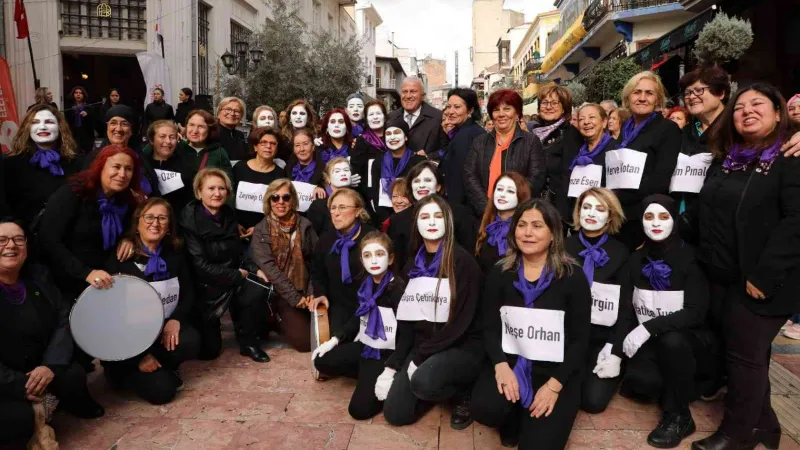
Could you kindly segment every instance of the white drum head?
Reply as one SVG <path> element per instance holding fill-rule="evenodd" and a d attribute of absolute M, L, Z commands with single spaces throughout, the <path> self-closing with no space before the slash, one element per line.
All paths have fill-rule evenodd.
<path fill-rule="evenodd" d="M 115 275 L 113 286 L 105 291 L 90 286 L 81 294 L 72 309 L 70 317 L 70 324 L 73 337 L 78 346 L 91 356 L 103 361 L 120 361 L 139 355 L 150 347 L 158 337 L 163 326 L 164 312 L 160 297 L 155 289 L 142 279 L 126 275 Z"/>

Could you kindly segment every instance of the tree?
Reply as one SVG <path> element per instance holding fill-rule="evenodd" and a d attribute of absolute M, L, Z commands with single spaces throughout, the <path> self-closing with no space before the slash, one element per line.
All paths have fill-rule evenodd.
<path fill-rule="evenodd" d="M 580 82 L 568 82 L 566 86 L 570 91 L 572 95 L 573 101 L 574 106 L 578 107 L 587 102 L 587 89 L 585 85 Z"/>
<path fill-rule="evenodd" d="M 586 87 L 586 100 L 594 103 L 598 103 L 604 100 L 614 100 L 621 103 L 621 92 L 626 83 L 635 75 L 643 70 L 642 68 L 632 60 L 627 58 L 620 58 L 602 62 L 592 69 L 590 73 L 585 76 L 582 82 Z"/>
<path fill-rule="evenodd" d="M 753 32 L 751 24 L 748 20 L 731 17 L 721 13 L 705 26 L 698 36 L 695 46 L 694 53 L 702 64 L 720 64 L 730 61 L 737 60 L 749 49 L 753 42 Z"/>

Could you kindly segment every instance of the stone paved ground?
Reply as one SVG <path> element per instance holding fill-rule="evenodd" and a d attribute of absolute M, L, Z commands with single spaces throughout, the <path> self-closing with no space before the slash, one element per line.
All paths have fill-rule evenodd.
<path fill-rule="evenodd" d="M 352 420 L 347 413 L 347 405 L 355 382 L 341 378 L 318 383 L 311 377 L 310 356 L 282 348 L 270 348 L 271 363 L 258 364 L 238 355 L 231 332 L 226 331 L 226 350 L 218 360 L 210 362 L 189 362 L 182 367 L 187 388 L 169 405 L 152 406 L 129 395 L 109 389 L 100 373 L 90 374 L 90 387 L 107 412 L 104 418 L 93 421 L 83 421 L 58 413 L 52 422 L 62 449 L 271 449 L 350 449 L 501 449 L 496 431 L 475 424 L 462 432 L 449 429 L 449 407 L 436 407 L 413 426 L 398 428 L 387 425 L 381 415 L 365 423 Z M 637 404 L 616 396 L 605 413 L 592 416 L 581 412 L 577 418 L 568 449 L 630 449 L 649 448 L 645 442 L 647 434 L 657 423 L 659 416 L 657 407 Z M 800 449 L 800 355 L 775 354 L 771 375 L 773 379 L 773 403 L 785 428 L 781 449 Z M 688 449 L 692 440 L 712 434 L 721 418 L 722 402 L 692 404 L 692 410 L 698 431 L 681 446 Z"/>

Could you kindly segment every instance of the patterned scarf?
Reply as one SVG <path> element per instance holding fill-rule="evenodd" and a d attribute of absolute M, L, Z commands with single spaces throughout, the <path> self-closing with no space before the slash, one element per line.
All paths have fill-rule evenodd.
<path fill-rule="evenodd" d="M 733 171 L 743 171 L 748 169 L 752 166 L 757 163 L 763 172 L 768 172 L 779 154 L 783 139 L 777 139 L 773 145 L 763 150 L 755 148 L 744 148 L 739 144 L 734 145 L 726 157 L 723 163 L 723 168 L 726 173 Z"/>
<path fill-rule="evenodd" d="M 298 229 L 298 222 L 297 212 L 281 219 L 276 219 L 271 213 L 267 217 L 269 227 L 270 247 L 277 266 L 287 277 L 297 290 L 305 291 L 308 284 L 309 275 L 306 269 L 302 251 L 302 236 Z"/>
<path fill-rule="evenodd" d="M 531 132 L 539 138 L 543 142 L 553 131 L 561 126 L 565 121 L 565 117 L 563 117 L 551 125 L 534 128 Z"/>

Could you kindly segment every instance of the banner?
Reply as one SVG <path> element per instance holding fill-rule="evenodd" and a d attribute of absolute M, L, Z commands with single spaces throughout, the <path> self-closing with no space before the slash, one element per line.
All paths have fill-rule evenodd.
<path fill-rule="evenodd" d="M 168 103 L 174 101 L 170 86 L 170 79 L 168 66 L 166 60 L 157 53 L 153 52 L 141 52 L 136 54 L 143 76 L 147 90 L 144 107 L 152 102 L 152 91 L 156 88 L 161 88 L 164 92 L 164 101 Z"/>
<path fill-rule="evenodd" d="M 17 113 L 17 108 L 15 96 L 11 80 L 10 70 L 6 60 L 0 56 L 0 147 L 3 155 L 10 151 L 12 142 L 18 128 L 19 121 Z"/>

